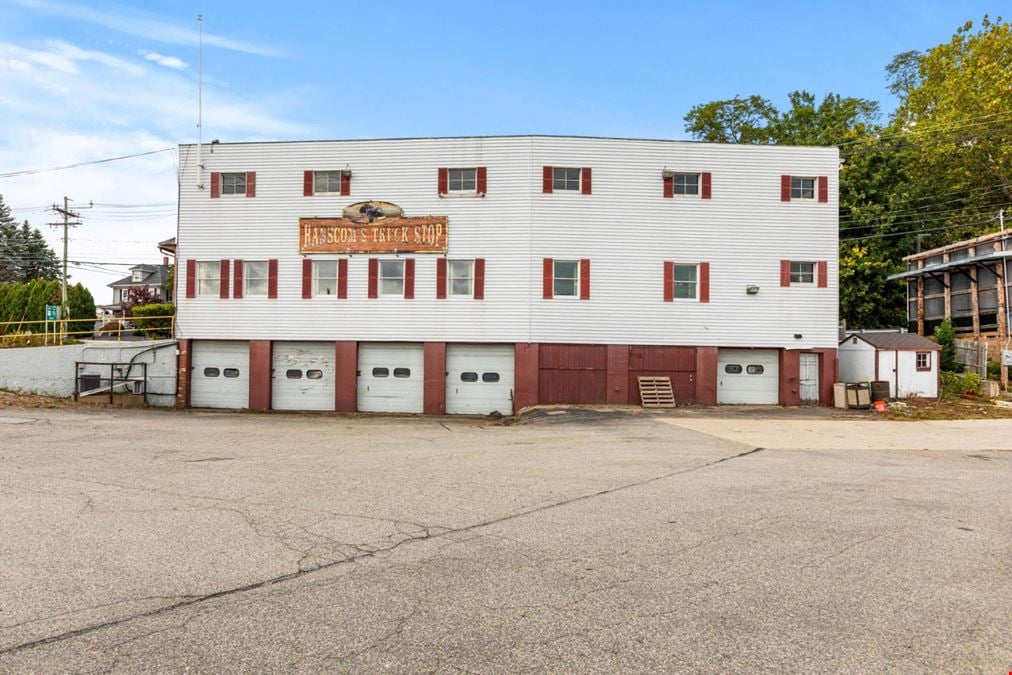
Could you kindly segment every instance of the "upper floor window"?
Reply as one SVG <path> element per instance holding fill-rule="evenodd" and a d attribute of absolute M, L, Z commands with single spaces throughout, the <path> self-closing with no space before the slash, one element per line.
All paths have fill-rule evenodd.
<path fill-rule="evenodd" d="M 132 273 L 132 282 L 136 283 L 141 281 L 144 276 L 144 272 L 141 270 L 134 270 Z"/>
<path fill-rule="evenodd" d="M 815 284 L 815 262 L 803 262 L 791 261 L 790 266 L 790 284 Z"/>
<path fill-rule="evenodd" d="M 329 193 L 340 194 L 341 190 L 341 181 L 342 171 L 314 171 L 314 194 L 324 194 Z"/>
<path fill-rule="evenodd" d="M 472 296 L 473 290 L 473 261 L 469 260 L 450 260 L 448 263 L 448 274 L 449 296 Z"/>
<path fill-rule="evenodd" d="M 266 296 L 268 293 L 268 261 L 246 261 L 244 264 L 244 294 L 247 296 Z"/>
<path fill-rule="evenodd" d="M 313 293 L 318 296 L 333 295 L 337 294 L 338 266 L 337 260 L 313 260 Z"/>
<path fill-rule="evenodd" d="M 203 296 L 219 296 L 221 285 L 221 264 L 218 260 L 211 262 L 197 262 L 197 294 Z"/>
<path fill-rule="evenodd" d="M 552 182 L 553 191 L 580 191 L 581 187 L 580 176 L 581 168 L 571 168 L 553 167 L 553 184 Z"/>
<path fill-rule="evenodd" d="M 129 290 L 128 288 L 124 288 L 120 290 L 120 300 L 124 302 L 125 302 L 129 301 Z"/>
<path fill-rule="evenodd" d="M 453 169 L 447 169 L 447 188 L 450 193 L 474 193 L 477 189 L 477 171 L 475 168 Z"/>
<path fill-rule="evenodd" d="M 404 296 L 405 282 L 405 265 L 403 260 L 381 260 L 379 263 L 379 290 L 381 296 Z"/>
<path fill-rule="evenodd" d="M 816 178 L 807 177 L 798 177 L 792 176 L 790 180 L 790 193 L 791 199 L 815 199 L 815 188 Z"/>
<path fill-rule="evenodd" d="M 696 300 L 698 297 L 698 269 L 696 264 L 676 264 L 673 265 L 673 298 L 678 299 L 687 299 Z"/>
<path fill-rule="evenodd" d="M 247 175 L 243 172 L 237 172 L 235 173 L 222 173 L 220 178 L 221 182 L 221 194 L 226 195 L 247 195 L 247 185 L 246 187 Z"/>
<path fill-rule="evenodd" d="M 579 294 L 579 261 L 560 261 L 556 260 L 553 264 L 553 297 L 577 297 Z"/>
<path fill-rule="evenodd" d="M 695 196 L 699 195 L 699 174 L 694 173 L 692 174 L 675 174 L 673 177 L 673 191 L 675 195 L 687 195 Z"/>

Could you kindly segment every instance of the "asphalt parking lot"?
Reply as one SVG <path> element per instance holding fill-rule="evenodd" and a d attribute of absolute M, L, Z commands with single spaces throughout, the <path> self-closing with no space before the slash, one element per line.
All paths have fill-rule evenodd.
<path fill-rule="evenodd" d="M 1012 672 L 1012 421 L 884 422 L 762 411 L 731 415 L 700 411 L 668 415 L 589 413 L 541 414 L 513 426 L 477 420 L 226 414 L 188 412 L 0 409 L 0 672 L 216 671 L 717 672 Z"/>

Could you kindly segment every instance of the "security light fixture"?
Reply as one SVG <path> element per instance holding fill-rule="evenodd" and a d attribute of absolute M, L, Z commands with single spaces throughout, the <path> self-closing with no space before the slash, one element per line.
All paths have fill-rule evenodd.
<path fill-rule="evenodd" d="M 757 295 L 759 291 L 759 286 L 755 284 L 750 284 L 746 286 L 746 293 L 749 295 Z"/>

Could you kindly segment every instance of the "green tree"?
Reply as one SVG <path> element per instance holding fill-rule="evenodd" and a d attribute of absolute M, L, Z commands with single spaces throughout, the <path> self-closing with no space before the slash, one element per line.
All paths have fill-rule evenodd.
<path fill-rule="evenodd" d="M 840 259 L 840 313 L 850 327 L 875 328 L 891 327 L 905 324 L 904 294 L 906 289 L 901 285 L 887 280 L 887 276 L 897 270 L 895 261 L 880 258 L 868 247 L 856 245 L 842 248 Z"/>
<path fill-rule="evenodd" d="M 17 259 L 17 248 L 18 234 L 17 223 L 9 208 L 4 201 L 0 194 L 0 283 L 20 280 Z"/>
<path fill-rule="evenodd" d="M 87 288 L 79 283 L 68 287 L 68 318 L 79 320 L 67 322 L 67 331 L 75 334 L 70 337 L 77 339 L 87 338 L 94 331 L 96 322 L 96 310 L 93 296 Z"/>
<path fill-rule="evenodd" d="M 746 98 L 737 97 L 730 99 L 711 102 L 695 106 L 685 115 L 686 130 L 698 140 L 722 143 L 765 144 L 770 142 L 769 125 L 777 118 L 778 112 L 771 102 L 757 95 L 753 95 Z"/>
<path fill-rule="evenodd" d="M 962 364 L 957 363 L 955 356 L 955 332 L 950 319 L 946 319 L 935 328 L 935 339 L 941 347 L 940 362 L 940 367 L 942 371 L 951 372 L 961 372 L 963 369 Z"/>
<path fill-rule="evenodd" d="M 36 228 L 32 228 L 27 220 L 23 222 L 19 232 L 20 258 L 21 263 L 19 276 L 21 281 L 29 281 L 33 279 L 46 279 L 51 280 L 60 278 L 61 274 L 60 264 L 54 252 L 45 240 L 41 232 Z"/>

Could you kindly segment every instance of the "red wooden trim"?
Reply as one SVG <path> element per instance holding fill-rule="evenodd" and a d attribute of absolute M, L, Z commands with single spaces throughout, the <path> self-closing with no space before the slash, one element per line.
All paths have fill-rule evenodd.
<path fill-rule="evenodd" d="M 712 174 L 709 172 L 703 172 L 701 175 L 701 181 L 702 185 L 701 190 L 702 191 L 701 198 L 707 200 L 711 199 L 712 185 Z"/>
<path fill-rule="evenodd" d="M 220 189 L 221 185 L 220 178 L 220 172 L 210 172 L 210 198 L 220 198 Z"/>
<path fill-rule="evenodd" d="M 591 167 L 583 167 L 581 170 L 581 193 L 587 195 L 592 194 L 592 171 Z"/>
<path fill-rule="evenodd" d="M 484 196 L 487 192 L 487 167 L 481 166 L 476 168 L 476 191 L 478 195 Z"/>
<path fill-rule="evenodd" d="M 441 196 L 448 193 L 448 168 L 438 168 L 437 179 L 437 194 Z"/>
<path fill-rule="evenodd" d="M 338 260 L 338 280 L 337 299 L 347 299 L 348 272 L 348 260 L 344 258 Z"/>
<path fill-rule="evenodd" d="M 590 259 L 585 258 L 580 260 L 580 300 L 590 300 L 590 286 L 591 282 L 590 275 Z"/>
<path fill-rule="evenodd" d="M 818 261 L 817 266 L 817 283 L 819 288 L 826 288 L 828 285 L 828 265 L 827 261 Z"/>
<path fill-rule="evenodd" d="M 276 299 L 278 296 L 278 259 L 268 259 L 268 299 Z"/>
<path fill-rule="evenodd" d="M 311 170 L 305 170 L 304 175 L 303 196 L 313 196 L 314 192 L 314 172 Z"/>
<path fill-rule="evenodd" d="M 550 166 L 543 166 L 543 193 L 548 194 L 553 192 L 553 168 Z"/>
<path fill-rule="evenodd" d="M 447 260 L 444 258 L 437 258 L 436 263 L 436 299 L 445 299 L 447 296 Z"/>
<path fill-rule="evenodd" d="M 220 282 L 219 297 L 222 299 L 229 299 L 230 281 L 230 260 L 224 259 L 220 261 Z"/>
<path fill-rule="evenodd" d="M 349 196 L 351 192 L 351 180 L 352 176 L 350 172 L 342 171 L 340 175 L 340 196 Z"/>
<path fill-rule="evenodd" d="M 368 262 L 368 296 L 370 299 L 374 299 L 378 297 L 378 259 L 374 258 L 370 258 Z"/>
<path fill-rule="evenodd" d="M 404 299 L 414 299 L 415 275 L 415 258 L 407 258 L 405 261 Z"/>
<path fill-rule="evenodd" d="M 781 287 L 790 287 L 790 270 L 791 262 L 788 260 L 780 260 L 780 283 Z"/>
<path fill-rule="evenodd" d="M 244 288 L 244 261 L 240 259 L 233 260 L 234 273 L 233 271 L 233 299 L 239 299 L 243 298 Z"/>
<path fill-rule="evenodd" d="M 543 299 L 553 299 L 553 280 L 554 262 L 552 258 L 543 258 Z"/>
<path fill-rule="evenodd" d="M 674 185 L 673 176 L 663 176 L 663 198 L 673 198 L 674 194 Z"/>
<path fill-rule="evenodd" d="M 304 258 L 302 261 L 302 299 L 308 299 L 312 297 L 312 277 L 313 263 L 312 259 Z"/>
<path fill-rule="evenodd" d="M 251 410 L 264 411 L 270 410 L 271 406 L 272 376 L 272 340 L 249 340 L 249 406 Z"/>
<path fill-rule="evenodd" d="M 423 348 L 423 412 L 428 415 L 440 415 L 445 414 L 446 388 L 446 342 L 425 342 Z"/>
<path fill-rule="evenodd" d="M 699 303 L 709 303 L 710 299 L 710 262 L 699 262 L 699 282 L 700 286 L 699 295 Z"/>
<path fill-rule="evenodd" d="M 256 196 L 256 172 L 246 172 L 246 198 L 252 198 Z"/>
<path fill-rule="evenodd" d="M 185 281 L 185 296 L 188 300 L 196 297 L 196 275 L 197 261 L 189 258 L 186 262 Z"/>
<path fill-rule="evenodd" d="M 340 412 L 357 412 L 357 377 L 358 357 L 357 353 L 358 345 L 357 341 L 336 341 L 335 346 L 335 411 Z M 346 262 L 344 258 L 338 262 Z"/>
<path fill-rule="evenodd" d="M 791 175 L 781 175 L 781 201 L 787 202 L 791 201 Z"/>
<path fill-rule="evenodd" d="M 818 201 L 822 203 L 828 202 L 828 176 L 818 176 Z"/>
<path fill-rule="evenodd" d="M 674 267 L 674 263 L 666 260 L 663 264 L 663 282 L 664 286 L 663 291 L 663 300 L 666 302 L 673 302 L 673 289 L 674 277 L 673 273 Z"/>
<path fill-rule="evenodd" d="M 485 258 L 476 258 L 474 261 L 474 285 L 473 296 L 475 300 L 484 300 L 485 275 Z"/>

